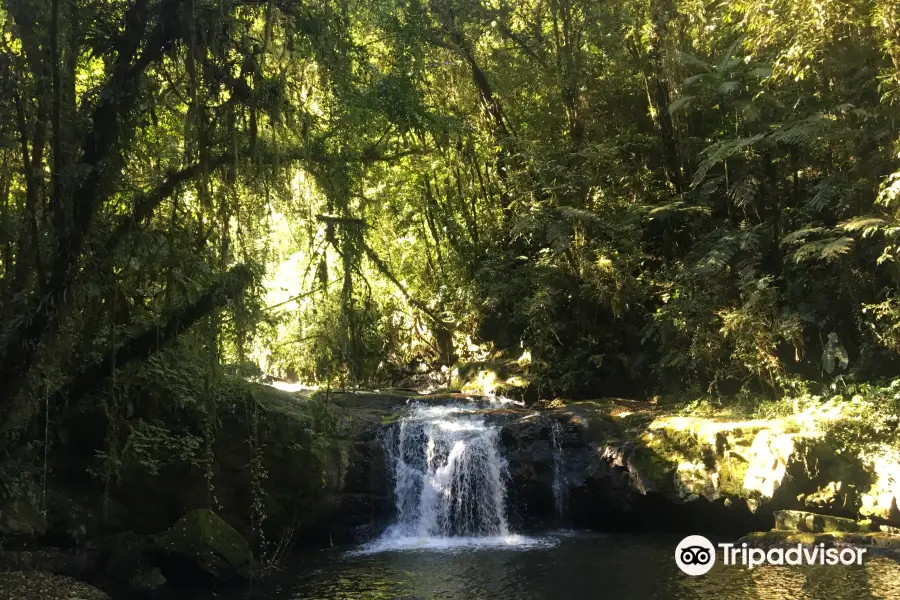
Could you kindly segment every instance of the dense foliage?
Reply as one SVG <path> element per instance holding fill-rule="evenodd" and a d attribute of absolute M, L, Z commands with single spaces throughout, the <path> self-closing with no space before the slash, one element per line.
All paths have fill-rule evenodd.
<path fill-rule="evenodd" d="M 309 2 L 238 0 L 6 0 L 0 10 L 0 325 L 0 449 L 10 452 L 77 411 L 100 410 L 108 421 L 106 464 L 115 447 L 133 447 L 174 406 L 202 411 L 218 400 L 225 376 L 268 373 L 329 385 L 385 383 L 419 360 L 436 367 L 497 352 L 530 356 L 532 389 L 538 394 L 651 394 L 689 390 L 726 394 L 744 390 L 780 393 L 805 383 L 895 376 L 900 354 L 900 300 L 896 297 L 900 188 L 900 6 L 889 0 L 824 1 L 568 0 L 316 0 Z M 216 425 L 206 422 L 202 430 L 170 442 L 192 456 Z"/>

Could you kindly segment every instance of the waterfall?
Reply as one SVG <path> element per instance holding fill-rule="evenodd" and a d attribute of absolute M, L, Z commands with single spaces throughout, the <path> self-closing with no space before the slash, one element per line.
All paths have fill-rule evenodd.
<path fill-rule="evenodd" d="M 483 414 L 472 414 L 470 407 L 452 406 L 414 406 L 399 425 L 396 443 L 387 447 L 394 471 L 397 520 L 393 534 L 423 537 L 480 536 L 505 536 L 510 534 L 506 514 L 505 461 L 499 453 L 499 427 L 488 425 Z"/>
<path fill-rule="evenodd" d="M 566 514 L 566 507 L 568 496 L 568 484 L 565 473 L 565 465 L 562 447 L 562 426 L 559 420 L 553 419 L 551 422 L 551 441 L 553 460 L 553 481 L 552 485 L 554 501 L 554 505 L 557 521 L 561 523 L 564 519 Z"/>
<path fill-rule="evenodd" d="M 472 403 L 441 405 L 413 403 L 398 423 L 383 430 L 382 442 L 393 473 L 396 521 L 379 540 L 364 547 L 363 552 L 424 548 L 443 549 L 471 546 L 528 546 L 547 542 L 511 534 L 506 512 L 507 492 L 507 464 L 500 450 L 500 427 L 480 404 Z"/>

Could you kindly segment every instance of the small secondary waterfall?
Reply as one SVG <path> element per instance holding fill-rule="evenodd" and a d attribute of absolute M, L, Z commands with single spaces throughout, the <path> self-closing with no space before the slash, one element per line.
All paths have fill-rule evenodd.
<path fill-rule="evenodd" d="M 551 441 L 553 460 L 553 482 L 552 486 L 554 499 L 554 505 L 557 521 L 561 522 L 565 519 L 566 513 L 566 506 L 568 498 L 568 483 L 566 479 L 564 458 L 562 448 L 562 425 L 557 419 L 551 420 Z"/>
<path fill-rule="evenodd" d="M 394 472 L 397 521 L 390 533 L 395 536 L 418 537 L 464 537 L 509 536 L 509 529 L 506 514 L 506 464 L 499 451 L 499 427 L 488 424 L 485 415 L 474 413 L 475 408 L 461 405 L 437 406 L 414 405 L 407 416 L 402 419 L 387 447 Z"/>

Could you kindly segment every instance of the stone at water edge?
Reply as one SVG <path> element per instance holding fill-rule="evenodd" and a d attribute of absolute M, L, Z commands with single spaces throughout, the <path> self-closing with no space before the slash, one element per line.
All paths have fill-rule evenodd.
<path fill-rule="evenodd" d="M 143 593 L 156 591 L 166 585 L 167 581 L 160 568 L 153 568 L 147 570 L 141 571 L 137 573 L 128 581 L 127 588 L 130 593 Z"/>
<path fill-rule="evenodd" d="M 94 587 L 67 577 L 54 575 L 42 572 L 27 572 L 11 571 L 9 572 L 0 572 L 0 597 L 4 600 L 11 599 L 20 600 L 110 600 L 109 596 Z"/>
<path fill-rule="evenodd" d="M 47 528 L 47 521 L 41 513 L 29 504 L 21 500 L 14 500 L 10 499 L 0 504 L 0 537 L 37 537 L 43 535 Z"/>
<path fill-rule="evenodd" d="M 849 533 L 863 533 L 869 531 L 870 522 L 813 513 L 809 512 L 793 510 L 774 511 L 775 529 L 780 530 L 787 530 L 816 533 L 842 532 Z"/>
<path fill-rule="evenodd" d="M 158 546 L 165 556 L 164 561 L 163 572 L 167 578 L 175 580 L 208 579 L 218 582 L 226 582 L 249 577 L 252 560 L 252 554 L 248 542 L 232 527 L 210 509 L 197 509 L 189 512 L 176 522 L 170 530 L 157 538 Z"/>

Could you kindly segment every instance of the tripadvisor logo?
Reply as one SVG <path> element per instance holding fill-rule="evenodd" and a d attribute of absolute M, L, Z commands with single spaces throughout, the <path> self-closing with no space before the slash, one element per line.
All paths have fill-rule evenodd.
<path fill-rule="evenodd" d="M 861 565 L 866 549 L 860 548 L 826 548 L 824 544 L 809 546 L 798 544 L 788 547 L 764 549 L 748 547 L 748 544 L 718 543 L 718 548 L 721 552 L 723 565 L 732 566 L 741 565 L 748 569 L 764 565 Z M 683 539 L 676 548 L 675 553 L 676 564 L 685 573 L 692 576 L 704 575 L 713 567 L 716 561 L 716 548 L 707 538 L 697 535 L 692 535 Z"/>
<path fill-rule="evenodd" d="M 676 563 L 681 570 L 687 574 L 693 576 L 702 575 L 706 573 L 713 567 L 716 557 L 715 547 L 707 538 L 697 535 L 692 535 L 683 539 L 676 548 L 675 555 Z"/>

